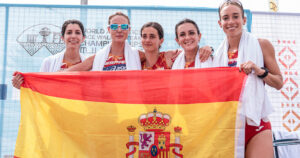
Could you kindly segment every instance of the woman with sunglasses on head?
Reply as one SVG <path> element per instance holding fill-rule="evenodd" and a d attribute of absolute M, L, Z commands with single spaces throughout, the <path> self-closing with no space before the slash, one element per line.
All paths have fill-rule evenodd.
<path fill-rule="evenodd" d="M 226 37 L 216 53 L 214 59 L 214 66 L 226 66 L 233 67 L 240 66 L 240 69 L 244 71 L 248 76 L 244 92 L 242 99 L 243 103 L 241 111 L 246 118 L 245 133 L 245 158 L 269 158 L 273 157 L 272 133 L 270 122 L 267 117 L 272 111 L 272 107 L 268 99 L 264 87 L 264 83 L 279 90 L 283 85 L 282 75 L 276 61 L 274 48 L 268 40 L 264 39 L 258 39 L 243 29 L 243 26 L 246 22 L 246 17 L 244 17 L 244 12 L 242 4 L 237 0 L 227 0 L 220 5 L 219 10 L 219 25 L 223 30 L 226 35 Z"/>
<path fill-rule="evenodd" d="M 200 62 L 199 55 L 199 43 L 201 38 L 201 34 L 199 29 L 196 23 L 192 20 L 188 19 L 185 19 L 176 24 L 175 29 L 176 39 L 175 39 L 178 44 L 183 48 L 183 52 L 177 57 L 172 67 L 172 69 L 181 69 L 200 68 L 211 67 L 212 65 L 212 60 L 210 56 L 205 62 Z"/>
<path fill-rule="evenodd" d="M 66 48 L 64 51 L 52 56 L 50 56 L 44 59 L 41 66 L 40 71 L 41 72 L 55 72 L 64 70 L 82 62 L 85 58 L 79 53 L 81 43 L 85 40 L 85 33 L 83 24 L 80 21 L 76 20 L 66 20 L 62 26 L 61 33 L 61 37 L 64 42 L 66 46 Z M 23 79 L 22 75 L 15 72 L 12 81 L 13 86 L 16 88 L 20 89 L 21 84 L 23 83 Z"/>

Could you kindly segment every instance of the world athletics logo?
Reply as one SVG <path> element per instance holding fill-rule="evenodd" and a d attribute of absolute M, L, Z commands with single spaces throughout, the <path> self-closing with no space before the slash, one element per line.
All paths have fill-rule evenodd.
<path fill-rule="evenodd" d="M 48 51 L 53 55 L 54 55 L 62 51 L 65 47 L 65 45 L 61 39 L 60 28 L 58 26 L 50 24 L 38 24 L 30 27 L 26 29 L 18 36 L 16 40 L 28 53 L 28 54 L 32 56 L 45 46 Z"/>

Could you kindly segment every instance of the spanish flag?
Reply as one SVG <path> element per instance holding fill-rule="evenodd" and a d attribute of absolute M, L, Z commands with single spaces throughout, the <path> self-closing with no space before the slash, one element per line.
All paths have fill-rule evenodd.
<path fill-rule="evenodd" d="M 240 98 L 246 77 L 245 73 L 239 72 L 238 68 L 209 68 L 203 69 L 148 71 L 89 72 L 27 73 L 23 74 L 25 81 L 21 88 L 21 118 L 15 150 L 15 157 L 22 158 L 154 158 L 226 158 L 243 157 L 244 147 L 244 120 L 239 115 Z"/>

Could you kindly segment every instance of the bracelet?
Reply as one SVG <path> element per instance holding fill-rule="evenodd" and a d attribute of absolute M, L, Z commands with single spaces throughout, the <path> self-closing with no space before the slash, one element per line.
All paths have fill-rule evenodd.
<path fill-rule="evenodd" d="M 267 76 L 269 72 L 267 68 L 266 67 L 262 67 L 260 68 L 266 71 L 261 75 L 257 75 L 258 77 L 262 79 L 266 77 Z"/>
<path fill-rule="evenodd" d="M 213 57 L 214 53 L 214 48 L 211 46 L 210 45 L 211 51 L 212 52 L 210 56 Z"/>

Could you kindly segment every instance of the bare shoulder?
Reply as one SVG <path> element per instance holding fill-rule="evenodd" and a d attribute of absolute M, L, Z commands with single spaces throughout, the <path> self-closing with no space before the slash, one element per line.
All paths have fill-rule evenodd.
<path fill-rule="evenodd" d="M 258 41 L 261 47 L 264 48 L 271 48 L 269 47 L 274 48 L 272 44 L 269 40 L 263 38 L 259 38 Z"/>
<path fill-rule="evenodd" d="M 270 56 L 268 55 L 272 56 L 275 56 L 275 52 L 274 48 L 272 44 L 269 40 L 265 39 L 258 39 L 260 45 L 263 53 L 265 57 L 266 56 Z"/>
<path fill-rule="evenodd" d="M 262 50 L 264 61 L 264 66 L 268 68 L 270 72 L 274 74 L 279 75 L 281 74 L 280 71 L 279 67 L 276 60 L 275 54 L 275 50 L 273 46 L 269 40 L 265 39 L 258 39 Z"/>

